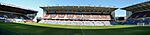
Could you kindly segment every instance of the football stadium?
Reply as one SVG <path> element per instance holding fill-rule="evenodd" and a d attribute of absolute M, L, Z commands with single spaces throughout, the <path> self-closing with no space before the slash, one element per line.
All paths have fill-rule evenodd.
<path fill-rule="evenodd" d="M 67 6 L 60 5 L 56 4 L 58 5 L 41 6 L 39 6 L 33 9 L 41 9 L 43 13 L 41 14 L 36 14 L 41 12 L 34 10 L 26 8 L 19 7 L 14 5 L 1 3 L 0 6 L 0 35 L 150 35 L 149 33 L 150 31 L 150 14 L 149 16 L 150 12 L 149 11 L 150 1 L 145 1 L 147 2 L 142 2 L 132 5 L 120 8 L 119 7 L 109 6 L 103 6 L 81 5 L 65 5 Z M 115 17 L 114 15 L 119 13 L 114 13 L 117 9 L 124 10 L 126 10 L 126 16 L 124 17 L 125 16 L 120 17 Z M 125 21 L 121 22 L 117 22 L 116 18 L 118 19 L 120 18 L 127 18 L 125 19 L 121 19 Z M 25 2 L 32 4 L 36 6 L 37 5 L 30 2 Z M 37 3 L 37 4 L 43 1 L 45 0 L 43 0 Z M 42 15 L 41 17 L 37 17 L 40 15 Z M 29 5 L 25 4 L 27 5 L 25 6 L 31 6 Z M 20 1 L 25 1 L 23 0 L 22 0 Z M 35 20 L 37 21 L 32 21 Z"/>
<path fill-rule="evenodd" d="M 128 17 L 127 21 L 123 23 L 125 24 L 129 24 L 142 25 L 149 25 L 150 23 L 150 12 L 149 11 L 150 1 L 147 2 L 145 2 L 137 4 L 123 8 L 121 8 L 128 11 L 126 12 L 132 12 L 132 15 L 128 15 L 131 17 Z"/>
<path fill-rule="evenodd" d="M 0 21 L 5 22 L 21 22 L 30 21 L 28 22 L 32 21 L 32 18 L 36 16 L 37 11 L 26 9 L 21 8 L 13 6 L 14 5 L 2 3 L 0 5 Z"/>
<path fill-rule="evenodd" d="M 41 7 L 44 11 L 45 14 L 44 14 L 42 22 L 41 20 L 40 23 L 54 24 L 69 25 L 84 26 L 111 26 L 111 22 L 113 18 L 111 15 L 112 12 L 118 8 L 108 7 L 102 7 L 88 6 L 50 6 L 46 7 Z"/>

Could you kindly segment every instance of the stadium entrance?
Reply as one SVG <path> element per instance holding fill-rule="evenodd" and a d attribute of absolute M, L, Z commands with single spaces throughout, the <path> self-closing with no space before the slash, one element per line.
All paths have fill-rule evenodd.
<path fill-rule="evenodd" d="M 117 9 L 118 8 L 108 7 L 101 7 L 87 6 L 51 6 L 47 7 L 41 7 L 44 11 L 43 20 L 39 22 L 41 23 L 54 24 L 69 25 L 85 26 L 110 26 L 111 24 L 112 19 L 113 19 L 111 15 L 111 12 Z"/>

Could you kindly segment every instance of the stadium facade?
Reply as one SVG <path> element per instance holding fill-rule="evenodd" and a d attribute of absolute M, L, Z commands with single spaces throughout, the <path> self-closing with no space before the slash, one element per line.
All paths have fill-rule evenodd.
<path fill-rule="evenodd" d="M 43 20 L 39 22 L 41 23 L 54 24 L 69 25 L 85 26 L 110 26 L 113 20 L 113 18 L 111 14 L 113 11 L 117 9 L 118 8 L 112 7 L 105 7 L 91 6 L 48 6 L 46 7 L 40 7 L 43 9 L 44 13 L 43 18 L 42 16 Z"/>
<path fill-rule="evenodd" d="M 8 22 L 19 22 L 28 21 L 26 20 L 32 21 L 32 20 L 36 15 L 37 11 L 32 10 L 28 9 L 25 9 L 11 5 L 12 4 L 7 4 L 1 3 L 0 6 L 0 15 L 1 21 L 5 22 L 3 21 Z M 2 19 L 3 18 L 5 19 Z"/>
<path fill-rule="evenodd" d="M 122 9 L 127 11 L 128 12 L 133 12 L 131 13 L 126 13 L 129 14 L 133 14 L 131 15 L 127 15 L 130 16 L 125 23 L 126 24 L 147 24 L 145 25 L 150 24 L 150 1 L 147 2 L 144 2 L 130 6 L 123 8 Z"/>

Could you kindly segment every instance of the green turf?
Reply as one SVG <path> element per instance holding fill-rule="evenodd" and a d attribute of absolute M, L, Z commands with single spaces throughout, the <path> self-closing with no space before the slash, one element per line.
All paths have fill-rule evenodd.
<path fill-rule="evenodd" d="M 61 28 L 74 29 L 107 29 L 118 28 L 122 28 L 135 27 L 135 25 L 118 25 L 106 26 L 76 26 L 68 25 L 64 25 L 52 24 L 48 24 L 36 23 L 21 23 L 24 24 L 37 26 L 50 27 L 57 28 Z"/>
<path fill-rule="evenodd" d="M 33 23 L 31 24 L 27 24 L 15 23 L 0 23 L 0 31 L 1 29 L 5 31 L 5 30 L 10 32 L 7 33 L 14 33 L 14 35 L 150 35 L 149 33 L 150 31 L 150 26 L 136 26 L 124 25 L 126 26 L 122 25 L 108 26 L 95 26 L 97 27 L 89 26 L 83 26 L 81 27 L 85 29 L 80 29 L 80 27 L 78 26 L 73 26 L 59 25 L 44 24 Z M 3 34 L 2 32 L 1 34 Z"/>

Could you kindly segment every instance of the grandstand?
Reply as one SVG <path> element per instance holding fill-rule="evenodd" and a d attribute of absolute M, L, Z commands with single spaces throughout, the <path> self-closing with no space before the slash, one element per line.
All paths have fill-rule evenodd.
<path fill-rule="evenodd" d="M 130 16 L 125 23 L 126 24 L 140 24 L 144 25 L 147 24 L 145 25 L 150 24 L 150 1 L 146 1 L 148 2 L 144 2 L 130 6 L 123 8 L 122 9 L 126 10 L 128 12 L 132 12 L 134 14 L 130 15 L 128 16 Z"/>
<path fill-rule="evenodd" d="M 49 6 L 45 7 L 40 7 L 44 10 L 44 14 L 42 18 L 44 20 L 40 21 L 40 23 L 53 24 L 68 25 L 83 26 L 110 26 L 111 24 L 111 22 L 113 18 L 111 14 L 113 11 L 117 9 L 118 8 L 112 7 L 106 7 L 92 6 Z"/>
<path fill-rule="evenodd" d="M 27 20 L 31 21 L 34 16 L 35 18 L 37 11 L 26 9 L 25 9 L 11 5 L 12 4 L 8 4 L 0 3 L 0 17 L 4 17 L 6 19 L 3 21 L 8 22 L 18 22 L 29 21 Z"/>

